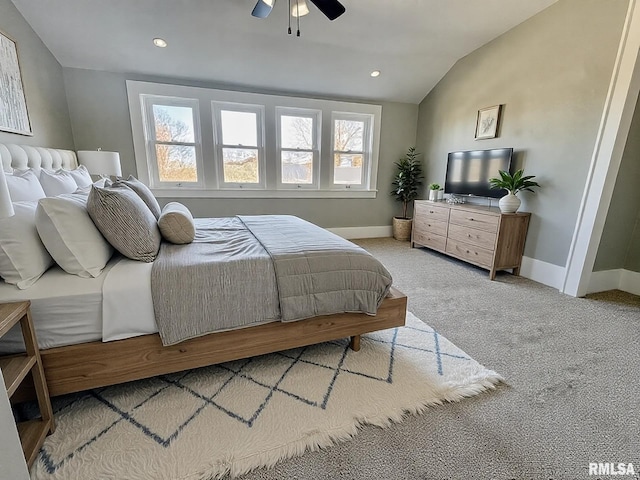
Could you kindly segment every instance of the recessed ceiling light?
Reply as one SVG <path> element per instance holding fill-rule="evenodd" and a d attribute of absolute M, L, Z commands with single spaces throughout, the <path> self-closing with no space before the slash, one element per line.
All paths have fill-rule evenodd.
<path fill-rule="evenodd" d="M 153 42 L 156 47 L 164 48 L 167 47 L 167 43 L 164 39 L 160 38 L 155 38 L 154 37 Z"/>
<path fill-rule="evenodd" d="M 373 77 L 377 77 L 379 76 L 381 72 L 379 70 L 375 70 L 371 72 L 370 76 Z"/>

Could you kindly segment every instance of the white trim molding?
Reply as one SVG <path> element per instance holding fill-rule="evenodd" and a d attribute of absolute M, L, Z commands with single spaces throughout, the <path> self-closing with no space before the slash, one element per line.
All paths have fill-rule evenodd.
<path fill-rule="evenodd" d="M 524 277 L 554 288 L 559 289 L 562 287 L 566 273 L 565 267 L 560 266 L 525 256 L 523 256 L 521 266 L 520 275 Z"/>
<path fill-rule="evenodd" d="M 640 272 L 635 272 L 623 269 L 613 269 L 604 271 L 592 272 L 588 288 L 588 293 L 593 293 L 617 289 L 636 295 L 640 295 Z"/>
<path fill-rule="evenodd" d="M 564 293 L 574 296 L 584 296 L 587 292 L 595 260 L 628 134 L 640 87 L 640 63 L 638 57 L 640 46 L 640 6 L 636 0 L 630 0 L 602 116 L 572 240 L 569 252 L 565 277 L 560 289 Z"/>
<path fill-rule="evenodd" d="M 375 238 L 392 237 L 392 225 L 387 226 L 379 226 L 357 227 L 345 227 L 328 228 L 326 229 L 346 239 Z"/>

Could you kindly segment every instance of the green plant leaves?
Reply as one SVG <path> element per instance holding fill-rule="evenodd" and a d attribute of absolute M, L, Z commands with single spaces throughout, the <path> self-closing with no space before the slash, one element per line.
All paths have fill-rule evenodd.
<path fill-rule="evenodd" d="M 532 175 L 524 176 L 524 169 L 520 169 L 512 175 L 509 172 L 500 170 L 499 172 L 500 178 L 491 178 L 489 181 L 491 189 L 504 189 L 514 194 L 515 194 L 523 190 L 529 191 L 535 193 L 533 189 L 535 187 L 541 187 L 538 183 L 531 180 L 536 177 Z"/>
<path fill-rule="evenodd" d="M 394 164 L 397 166 L 397 172 L 392 182 L 393 189 L 390 193 L 395 196 L 397 200 L 403 202 L 403 217 L 406 217 L 406 212 L 408 203 L 416 199 L 419 193 L 419 188 L 422 184 L 422 167 L 417 158 L 422 154 L 415 151 L 415 147 L 410 147 L 406 155 Z"/>

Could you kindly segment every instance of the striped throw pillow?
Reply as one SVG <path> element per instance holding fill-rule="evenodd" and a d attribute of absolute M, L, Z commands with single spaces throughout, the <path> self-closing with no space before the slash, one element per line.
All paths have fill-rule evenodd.
<path fill-rule="evenodd" d="M 136 192 L 124 185 L 115 185 L 109 188 L 92 187 L 87 202 L 87 211 L 98 229 L 111 245 L 123 255 L 131 259 L 149 263 L 156 259 L 161 241 L 161 235 L 157 225 L 156 218 Z"/>

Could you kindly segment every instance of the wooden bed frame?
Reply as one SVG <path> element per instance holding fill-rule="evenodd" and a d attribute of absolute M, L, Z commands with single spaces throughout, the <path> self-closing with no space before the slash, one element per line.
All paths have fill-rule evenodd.
<path fill-rule="evenodd" d="M 50 395 L 54 396 L 151 377 L 284 350 L 342 338 L 351 337 L 351 349 L 359 351 L 361 334 L 405 325 L 407 297 L 393 286 L 375 316 L 355 313 L 327 315 L 289 323 L 277 322 L 230 331 L 215 333 L 189 340 L 170 346 L 163 346 L 158 334 L 147 335 L 109 342 L 93 342 L 42 350 L 41 355 Z"/>

